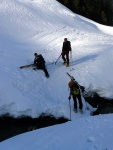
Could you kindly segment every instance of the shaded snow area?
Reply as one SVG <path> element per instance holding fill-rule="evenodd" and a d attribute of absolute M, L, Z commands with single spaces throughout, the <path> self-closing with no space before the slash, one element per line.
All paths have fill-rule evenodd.
<path fill-rule="evenodd" d="M 101 115 L 103 116 L 93 117 L 86 117 L 69 122 L 61 125 L 57 125 L 50 127 L 45 128 L 38 130 L 37 130 L 23 134 L 20 135 L 0 143 L 0 149 L 10 150 L 15 149 L 13 150 L 18 150 L 22 149 L 27 150 L 38 150 L 36 149 L 43 150 L 63 150 L 61 149 L 68 150 L 113 150 L 112 140 L 113 138 L 113 134 L 111 133 L 113 130 L 113 115 Z"/>
<path fill-rule="evenodd" d="M 101 25 L 88 19 L 73 13 L 55 0 L 0 0 L 0 116 L 8 113 L 14 117 L 18 117 L 24 115 L 34 117 L 32 118 L 38 117 L 43 113 L 55 116 L 56 118 L 61 117 L 70 118 L 70 110 L 68 98 L 69 93 L 68 86 L 69 78 L 66 74 L 67 71 L 73 76 L 79 84 L 85 86 L 86 91 L 93 90 L 98 90 L 101 97 L 113 98 L 113 49 L 113 28 L 111 27 Z M 42 150 L 94 150 L 113 150 L 113 145 L 111 140 L 113 139 L 113 115 L 111 114 L 92 117 L 91 118 L 90 113 L 93 109 L 90 105 L 90 110 L 86 110 L 86 104 L 83 97 L 82 99 L 83 103 L 83 114 L 73 112 L 73 101 L 71 98 L 71 113 L 72 121 L 64 124 L 41 129 L 14 137 L 0 143 L 0 150 L 21 150 L 19 149 L 28 150 L 33 150 L 37 149 Z M 35 52 L 43 55 L 46 61 L 46 66 L 51 78 L 46 78 L 44 74 L 41 70 L 34 71 L 32 68 L 20 69 L 19 67 L 23 65 L 32 64 L 34 59 L 34 54 Z M 65 37 L 66 37 L 71 41 L 72 51 L 72 56 L 70 61 L 70 65 L 67 69 L 63 64 L 62 58 L 59 59 L 56 65 L 54 63 L 60 55 L 62 50 L 62 44 Z"/>

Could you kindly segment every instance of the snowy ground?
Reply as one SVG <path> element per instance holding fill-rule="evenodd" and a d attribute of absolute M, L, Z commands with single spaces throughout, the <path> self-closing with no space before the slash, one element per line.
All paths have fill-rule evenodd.
<path fill-rule="evenodd" d="M 38 117 L 42 112 L 53 115 L 57 117 L 63 116 L 67 118 L 71 117 L 69 114 L 70 112 L 68 98 L 69 92 L 68 87 L 69 77 L 65 74 L 68 72 L 75 77 L 76 80 L 82 85 L 86 87 L 86 91 L 101 89 L 101 96 L 113 98 L 113 79 L 112 75 L 113 69 L 113 28 L 101 25 L 73 13 L 55 0 L 1 0 L 0 7 L 0 16 L 1 20 L 0 27 L 0 91 L 0 115 L 8 113 L 16 117 L 22 115 L 26 115 L 34 117 Z M 89 115 L 90 111 L 86 110 L 86 105 L 84 99 L 83 100 L 84 108 L 84 114 L 75 114 L 72 110 L 72 122 L 52 127 L 31 132 L 11 139 L 1 143 L 0 145 L 0 149 L 12 150 L 12 144 L 14 150 L 22 149 L 27 150 L 34 150 L 38 148 L 44 150 L 56 149 L 87 150 L 113 150 L 113 147 L 111 143 L 113 126 L 112 115 L 107 115 L 92 117 Z M 31 68 L 23 69 L 24 70 L 19 69 L 19 66 L 33 63 L 34 55 L 35 52 L 40 53 L 44 56 L 50 77 L 48 80 L 42 71 L 35 71 Z M 72 49 L 72 57 L 69 69 L 62 65 L 62 59 L 60 58 L 57 64 L 53 64 L 49 65 L 50 63 L 55 62 L 61 53 L 63 40 L 66 36 L 71 41 Z M 73 109 L 73 102 L 71 99 L 71 105 Z M 75 69 L 71 71 L 73 67 Z M 19 143 L 23 143 L 20 146 Z"/>

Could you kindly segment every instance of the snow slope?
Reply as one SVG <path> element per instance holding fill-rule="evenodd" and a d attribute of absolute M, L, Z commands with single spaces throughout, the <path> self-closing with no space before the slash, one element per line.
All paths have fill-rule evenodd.
<path fill-rule="evenodd" d="M 103 116 L 93 117 L 88 117 L 69 122 L 61 125 L 57 125 L 34 131 L 23 134 L 20 135 L 5 141 L 1 142 L 0 147 L 0 149 L 11 150 L 18 150 L 22 149 L 27 150 L 38 150 L 36 149 L 43 150 L 63 150 L 61 149 L 70 150 L 113 150 L 113 146 L 112 141 L 113 136 L 111 132 L 113 129 L 113 115 L 101 115 Z"/>
<path fill-rule="evenodd" d="M 67 85 L 70 79 L 65 73 L 68 72 L 75 77 L 76 80 L 82 85 L 86 87 L 86 91 L 91 90 L 100 90 L 101 97 L 102 96 L 113 98 L 113 76 L 112 78 L 113 70 L 113 49 L 112 51 L 113 43 L 113 28 L 111 27 L 104 26 L 78 15 L 73 13 L 55 0 L 0 0 L 0 17 L 1 21 L 0 26 L 0 115 L 8 113 L 16 117 L 22 115 L 26 115 L 34 117 L 38 117 L 42 113 L 52 114 L 56 117 L 64 116 L 64 117 L 69 118 L 70 111 L 68 99 L 67 100 L 69 93 Z M 0 143 L 0 149 L 11 150 L 16 150 L 20 149 L 29 150 L 33 150 L 37 149 L 42 150 L 59 150 L 63 149 L 68 150 L 113 150 L 112 140 L 113 136 L 112 132 L 113 130 L 113 114 L 105 115 L 101 115 L 93 117 L 89 116 L 90 112 L 86 110 L 86 105 L 83 98 L 84 114 L 76 114 L 72 111 L 72 121 L 64 124 L 38 130 L 17 136 Z M 42 71 L 35 71 L 30 68 L 22 70 L 18 68 L 22 65 L 31 64 L 33 61 L 35 52 L 40 53 L 45 57 L 47 68 L 50 74 L 50 78 L 48 80 Z M 72 47 L 72 57 L 69 69 L 62 65 L 62 59 L 60 59 L 56 65 L 50 63 L 55 62 L 61 53 L 63 39 L 66 37 L 71 41 Z M 71 99 L 71 109 L 73 109 L 73 102 Z M 73 67 L 74 71 L 70 71 Z"/>
<path fill-rule="evenodd" d="M 76 79 L 80 84 L 85 86 L 87 91 L 88 88 L 93 89 L 103 88 L 108 89 L 112 89 L 112 66 L 112 56 L 113 54 L 112 49 L 112 45 L 113 36 L 109 34 L 103 32 L 104 27 L 108 29 L 112 32 L 113 29 L 109 27 L 103 26 L 82 17 L 73 13 L 63 6 L 56 1 L 50 0 L 6 0 L 2 0 L 0 6 L 0 16 L 1 20 L 0 29 L 0 66 L 1 70 L 0 79 L 1 77 L 0 83 L 1 87 L 0 88 L 0 115 L 4 114 L 8 112 L 12 115 L 17 116 L 23 115 L 28 115 L 33 117 L 37 117 L 43 112 L 57 116 L 55 117 L 62 116 L 69 117 L 68 114 L 69 110 L 69 106 L 67 98 L 69 93 L 67 85 L 69 79 L 66 75 L 66 72 L 70 72 Z M 50 74 L 50 78 L 46 79 L 43 72 L 39 71 L 34 71 L 30 68 L 21 70 L 20 71 L 19 66 L 29 64 L 33 62 L 34 56 L 34 52 L 41 53 L 45 58 L 48 70 Z M 65 68 L 62 64 L 62 58 L 58 61 L 57 65 L 51 64 L 49 63 L 55 62 L 61 53 L 63 38 L 66 37 L 71 41 L 72 47 L 72 54 L 71 65 L 69 68 Z M 108 91 L 101 94 L 104 96 L 113 97 L 112 92 Z M 73 67 L 75 70 L 71 72 L 70 71 Z"/>

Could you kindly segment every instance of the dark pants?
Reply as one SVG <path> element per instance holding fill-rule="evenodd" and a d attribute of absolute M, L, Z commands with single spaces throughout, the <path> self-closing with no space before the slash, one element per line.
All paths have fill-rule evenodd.
<path fill-rule="evenodd" d="M 62 58 L 64 61 L 65 62 L 69 65 L 69 51 L 62 51 Z M 66 58 L 65 59 L 65 57 L 66 57 Z"/>
<path fill-rule="evenodd" d="M 45 66 L 45 64 L 40 64 L 42 65 L 36 65 L 37 69 L 40 69 L 44 71 L 46 77 L 49 77 L 49 74 Z"/>
<path fill-rule="evenodd" d="M 77 109 L 77 100 L 78 98 L 79 108 L 80 109 L 82 110 L 83 106 L 81 96 L 80 94 L 76 95 L 73 95 L 74 107 L 74 109 Z"/>

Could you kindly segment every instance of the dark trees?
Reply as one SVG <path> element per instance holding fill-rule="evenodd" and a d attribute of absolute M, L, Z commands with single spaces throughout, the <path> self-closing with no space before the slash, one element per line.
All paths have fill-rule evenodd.
<path fill-rule="evenodd" d="M 113 0 L 56 0 L 58 1 L 70 9 L 74 12 L 90 19 L 102 24 L 106 25 L 113 26 Z"/>

